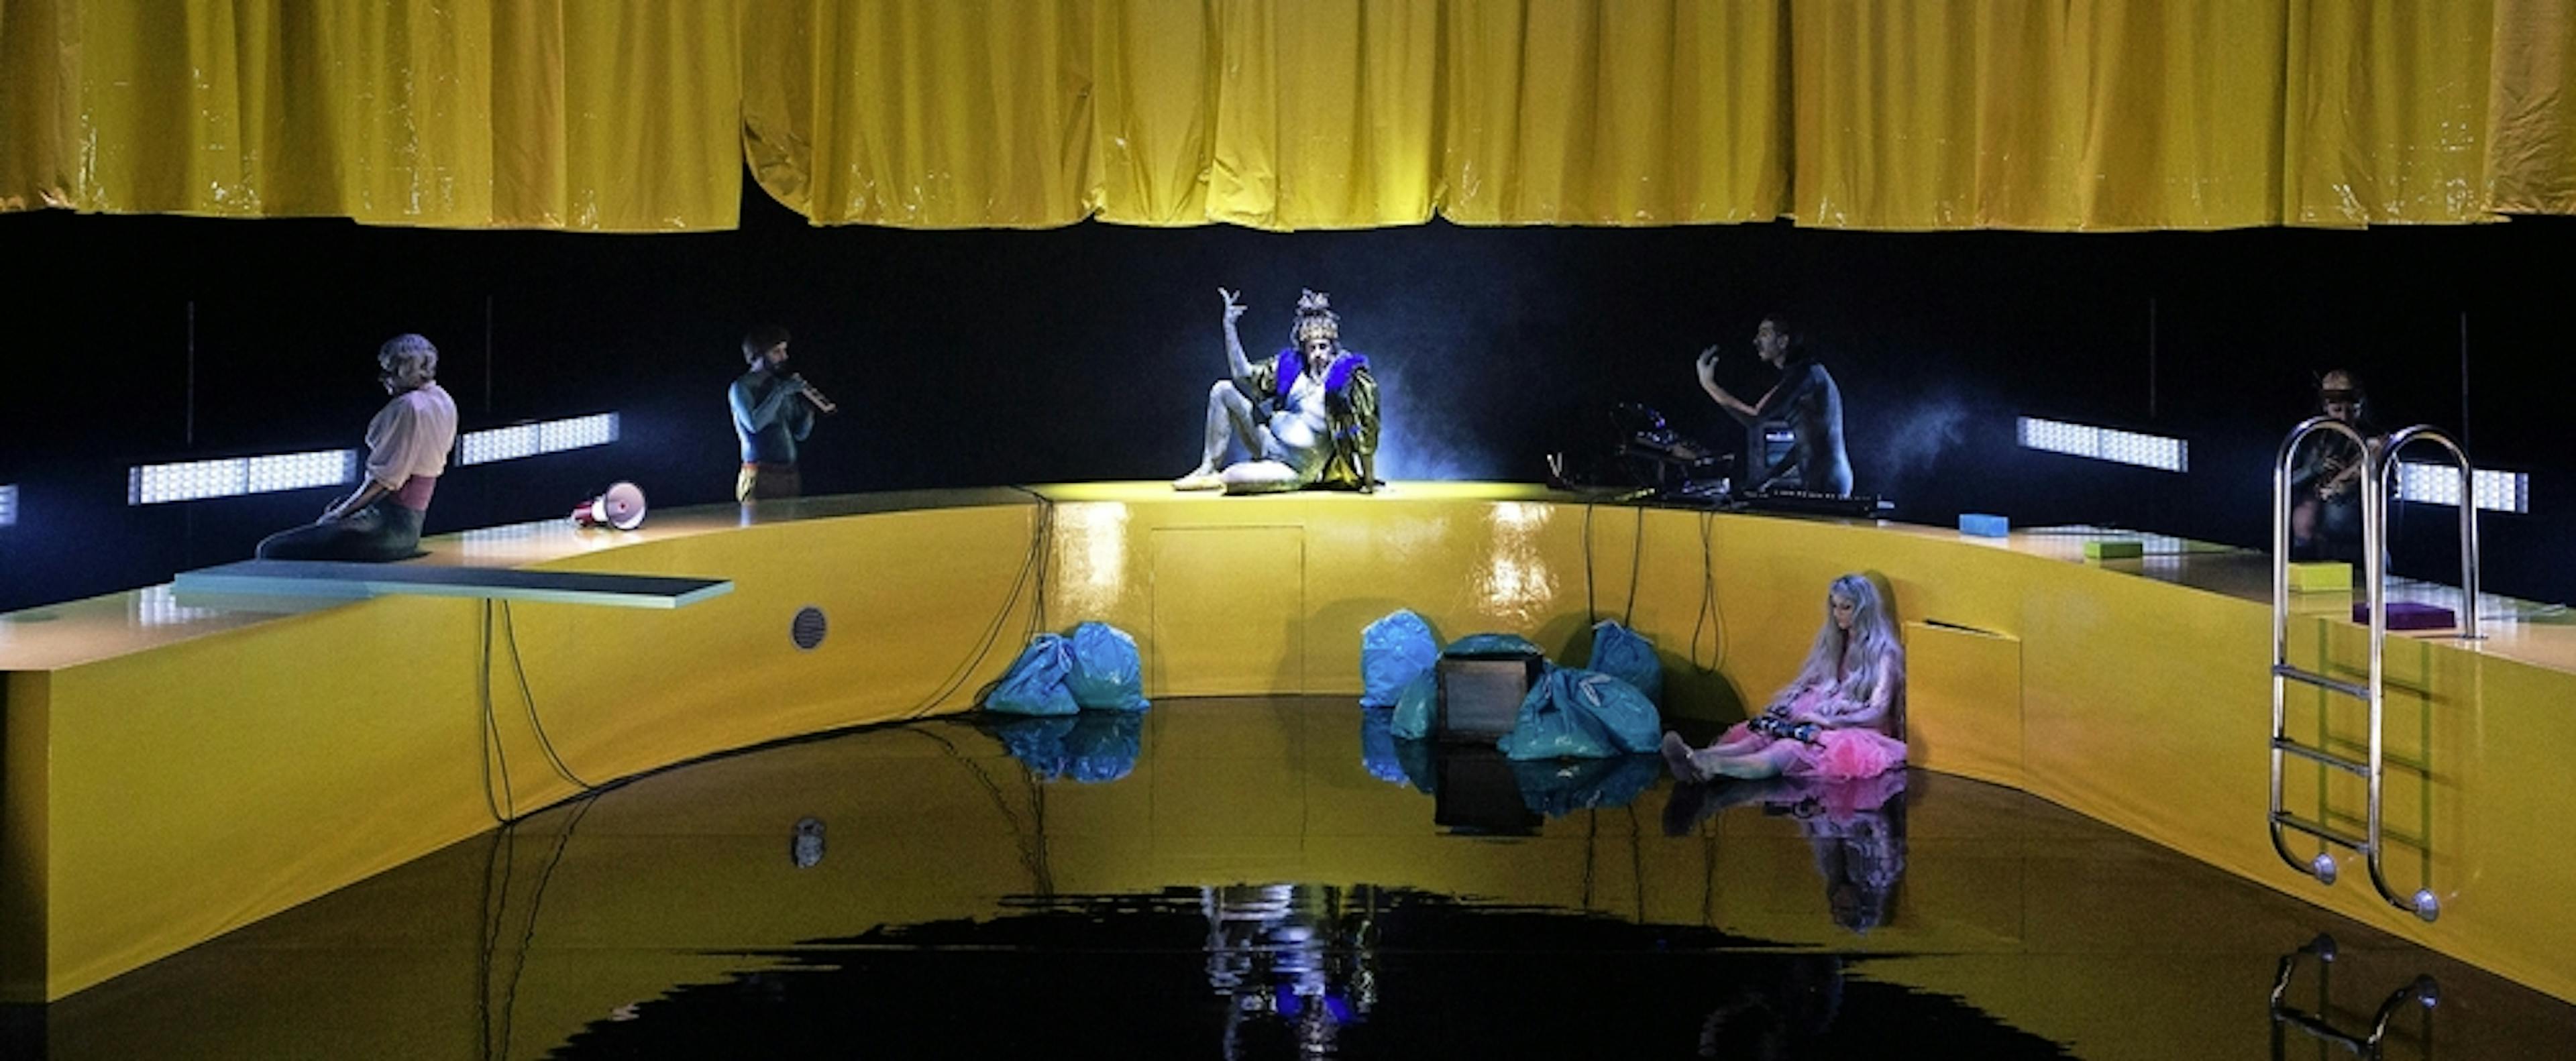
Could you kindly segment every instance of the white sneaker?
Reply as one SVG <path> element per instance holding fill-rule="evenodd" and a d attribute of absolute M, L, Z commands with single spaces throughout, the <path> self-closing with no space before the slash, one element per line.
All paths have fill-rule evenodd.
<path fill-rule="evenodd" d="M 1226 486 L 1223 477 L 1210 467 L 1203 466 L 1172 481 L 1172 488 L 1178 491 L 1200 491 L 1221 490 Z"/>

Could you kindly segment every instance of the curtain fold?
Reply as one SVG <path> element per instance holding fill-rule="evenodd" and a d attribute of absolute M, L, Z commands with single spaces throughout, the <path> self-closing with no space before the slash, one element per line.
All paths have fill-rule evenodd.
<path fill-rule="evenodd" d="M 1787 25 L 1782 4 L 1648 0 L 1614 4 L 1547 0 L 1452 4 L 1444 38 L 1443 215 L 1466 224 L 1653 225 L 1770 220 L 1787 212 L 1789 164 Z"/>
<path fill-rule="evenodd" d="M 367 4 L 290 0 L 0 0 L 0 209 L 352 218 L 373 224 L 659 232 L 732 227 L 745 163 L 761 189 L 815 223 L 927 228 L 1226 223 L 1281 230 L 1416 224 L 1439 214 L 1464 224 L 1666 225 L 1791 220 L 1810 227 L 2075 231 L 2478 222 L 2513 213 L 2576 213 L 2576 9 L 2564 0 L 667 0 L 388 0 Z"/>
<path fill-rule="evenodd" d="M 1441 4 L 1356 0 L 1219 0 L 1216 9 L 1216 89 L 1205 219 L 1273 230 L 1370 227 L 1427 221 L 1436 207 L 1439 169 L 1436 137 Z"/>
<path fill-rule="evenodd" d="M 1804 225 L 1880 229 L 2006 228 L 2047 230 L 2206 229 L 2277 223 L 2280 12 L 2270 5 L 2236 0 L 2101 0 L 2091 3 L 2037 4 L 2012 0 L 1852 2 L 1827 0 L 1794 8 L 1795 218 Z"/>
<path fill-rule="evenodd" d="M 2490 85 L 2484 122 L 2487 139 L 2487 198 L 2489 209 L 2509 213 L 2576 214 L 2576 7 L 2563 0 L 2494 0 L 2493 45 L 2490 54 Z"/>
<path fill-rule="evenodd" d="M 2292 162 L 2282 190 L 2284 224 L 2329 227 L 2392 223 L 2461 222 L 2494 219 L 2487 193 L 2487 111 L 2490 46 L 2495 43 L 2492 0 L 2292 0 L 2287 15 L 2283 149 Z"/>
<path fill-rule="evenodd" d="M 939 3 L 750 3 L 745 10 L 745 66 L 743 124 L 746 148 L 756 176 L 774 197 L 819 223 L 864 223 L 919 228 L 1059 226 L 1081 219 L 1095 205 L 1090 150 L 1092 4 L 1073 0 L 945 0 Z"/>
<path fill-rule="evenodd" d="M 223 216 L 343 216 L 374 224 L 641 231 L 731 228 L 739 214 L 740 158 L 733 0 L 684 0 L 648 6 L 554 0 L 473 3 L 403 0 L 356 4 L 245 0 L 142 4 L 69 0 L 0 0 L 0 207 Z"/>

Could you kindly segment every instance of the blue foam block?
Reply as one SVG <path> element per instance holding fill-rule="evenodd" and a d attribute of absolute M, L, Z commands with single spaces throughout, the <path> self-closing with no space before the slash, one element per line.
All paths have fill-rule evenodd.
<path fill-rule="evenodd" d="M 1967 535 L 1999 538 L 2008 536 L 2010 526 L 2008 518 L 2000 515 L 1964 513 L 1959 516 L 1959 530 Z"/>

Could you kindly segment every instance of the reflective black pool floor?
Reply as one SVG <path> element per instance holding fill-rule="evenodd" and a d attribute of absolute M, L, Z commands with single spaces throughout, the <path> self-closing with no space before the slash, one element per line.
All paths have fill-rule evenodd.
<path fill-rule="evenodd" d="M 1145 715 L 984 725 L 944 720 L 796 743 L 672 770 L 530 817 L 42 1009 L 12 1010 L 1 1048 L 47 1058 L 995 1057 L 1611 1057 L 2551 1058 L 2576 1056 L 2576 1009 L 2008 789 L 1921 772 L 1856 785 L 1677 788 L 1652 758 L 1558 769 L 1392 742 L 1346 699 L 1169 700 Z"/>

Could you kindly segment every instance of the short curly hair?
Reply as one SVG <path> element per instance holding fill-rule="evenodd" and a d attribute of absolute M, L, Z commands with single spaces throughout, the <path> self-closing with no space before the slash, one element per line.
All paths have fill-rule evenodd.
<path fill-rule="evenodd" d="M 789 330 L 774 323 L 753 328 L 743 339 L 742 352 L 747 364 L 758 366 L 768 350 L 791 341 Z"/>
<path fill-rule="evenodd" d="M 433 381 L 437 374 L 438 352 L 434 344 L 421 335 L 406 333 L 388 340 L 380 347 L 378 358 L 383 377 L 405 389 L 417 388 Z"/>

